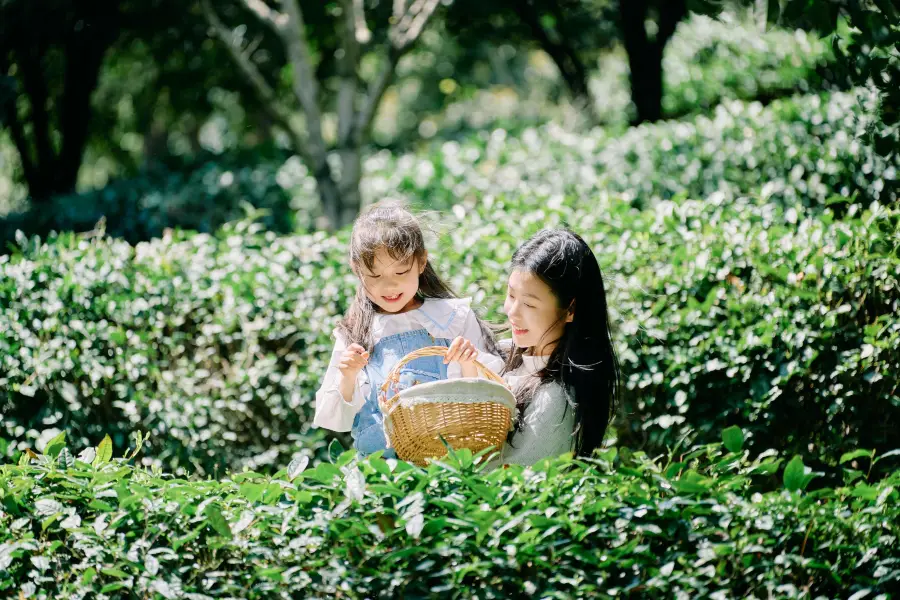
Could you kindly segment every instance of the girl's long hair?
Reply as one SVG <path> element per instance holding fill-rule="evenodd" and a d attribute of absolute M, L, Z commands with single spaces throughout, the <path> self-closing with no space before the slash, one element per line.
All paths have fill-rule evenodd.
<path fill-rule="evenodd" d="M 615 412 L 618 399 L 620 374 L 619 365 L 611 337 L 605 289 L 600 268 L 591 249 L 581 237 L 568 229 L 542 230 L 518 248 L 512 258 L 511 269 L 529 272 L 545 283 L 556 297 L 560 311 L 560 322 L 564 322 L 570 310 L 574 319 L 565 325 L 562 333 L 545 366 L 532 381 L 516 390 L 520 416 L 515 431 L 522 431 L 522 418 L 539 385 L 555 382 L 561 383 L 575 409 L 575 455 L 589 456 L 602 445 L 605 432 Z M 512 346 L 503 372 L 511 371 L 522 365 L 524 349 Z M 555 340 L 541 340 L 545 343 Z"/>
<path fill-rule="evenodd" d="M 378 250 L 383 249 L 395 260 L 403 262 L 413 257 L 417 264 L 425 263 L 424 271 L 420 274 L 417 296 L 422 300 L 430 298 L 457 298 L 456 294 L 434 269 L 428 260 L 423 232 L 418 219 L 408 210 L 398 203 L 388 202 L 373 205 L 356 220 L 352 229 L 349 252 L 350 265 L 359 277 L 361 265 L 372 270 Z M 360 284 L 348 310 L 343 318 L 338 324 L 337 329 L 348 345 L 356 342 L 371 352 L 374 346 L 371 329 L 377 307 L 367 296 L 360 276 Z M 481 328 L 487 353 L 499 354 L 494 332 L 476 315 Z"/>

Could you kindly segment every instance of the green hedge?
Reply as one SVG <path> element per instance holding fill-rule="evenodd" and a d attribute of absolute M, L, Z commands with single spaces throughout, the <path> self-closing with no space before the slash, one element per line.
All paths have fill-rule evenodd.
<path fill-rule="evenodd" d="M 449 206 L 434 259 L 438 268 L 498 322 L 506 267 L 514 246 L 543 226 L 568 221 L 592 243 L 609 277 L 628 394 L 617 430 L 629 444 L 663 449 L 685 435 L 702 442 L 731 423 L 746 427 L 755 450 L 773 447 L 803 454 L 836 472 L 828 457 L 861 444 L 883 451 L 897 422 L 900 339 L 890 315 L 898 313 L 897 214 L 870 203 L 897 172 L 854 139 L 867 114 L 853 93 L 775 102 L 765 108 L 737 103 L 719 109 L 716 117 L 640 127 L 616 140 L 599 131 L 579 135 L 551 125 L 513 138 L 500 131 L 398 158 L 383 152 L 370 158 L 365 189 L 374 197 L 397 196 L 422 200 L 426 206 Z M 313 397 L 331 347 L 330 331 L 355 287 L 345 260 L 346 233 L 280 236 L 244 221 L 207 236 L 173 232 L 163 239 L 131 246 L 122 241 L 64 235 L 46 242 L 20 239 L 12 255 L 0 258 L 0 436 L 26 448 L 48 427 L 66 429 L 82 444 L 107 431 L 120 448 L 126 432 L 142 423 L 156 435 L 148 456 L 174 470 L 207 473 L 246 466 L 263 469 L 300 452 L 317 452 L 323 439 L 309 430 Z M 293 159 L 283 169 L 282 184 L 304 188 L 305 172 Z"/>
<path fill-rule="evenodd" d="M 49 243 L 27 242 L 21 254 L 0 259 L 0 369 L 0 436 L 33 444 L 41 424 L 69 429 L 73 440 L 87 440 L 108 431 L 120 447 L 128 430 L 140 426 L 152 430 L 158 441 L 151 454 L 170 467 L 210 473 L 223 468 L 271 463 L 279 454 L 298 452 L 301 438 L 311 451 L 321 436 L 309 434 L 312 394 L 326 366 L 332 344 L 331 327 L 354 286 L 344 266 L 345 240 L 320 235 L 281 237 L 244 222 L 221 230 L 217 237 L 179 233 L 133 247 L 118 239 L 85 239 L 68 233 Z"/>
<path fill-rule="evenodd" d="M 642 212 L 608 194 L 589 204 L 544 197 L 487 198 L 462 204 L 438 226 L 434 262 L 460 293 L 473 296 L 489 318 L 500 321 L 507 264 L 518 243 L 542 227 L 570 221 L 595 248 L 608 279 L 626 385 L 623 412 L 616 427 L 624 441 L 659 451 L 685 437 L 703 443 L 727 425 L 745 426 L 753 449 L 777 448 L 806 455 L 819 468 L 838 469 L 829 458 L 860 445 L 882 451 L 891 446 L 900 413 L 900 327 L 892 316 L 900 312 L 900 227 L 897 210 L 851 208 L 841 221 L 830 214 L 743 200 L 669 201 Z M 18 255 L 0 260 L 0 302 L 10 308 L 0 313 L 0 436 L 33 447 L 41 428 L 67 429 L 80 444 L 109 430 L 120 448 L 126 431 L 142 425 L 157 439 L 148 455 L 170 467 L 210 473 L 227 466 L 261 468 L 320 447 L 320 437 L 307 438 L 314 396 L 331 350 L 330 332 L 354 291 L 355 281 L 345 262 L 346 235 L 283 236 L 245 230 L 246 221 L 215 236 L 182 234 L 132 247 L 121 241 L 81 239 L 70 234 L 48 243 L 26 242 Z"/>
<path fill-rule="evenodd" d="M 773 452 L 754 457 L 741 448 L 741 432 L 735 428 L 722 433 L 725 441 L 653 461 L 638 452 L 604 450 L 595 461 L 546 460 L 532 468 L 514 467 L 481 474 L 471 453 L 461 453 L 424 469 L 374 456 L 359 464 L 349 452 L 309 469 L 297 462 L 269 477 L 247 471 L 220 481 L 188 481 L 113 460 L 108 440 L 76 457 L 59 437 L 49 442 L 45 454 L 0 469 L 0 594 L 41 600 L 104 597 L 171 599 L 310 597 L 378 598 L 409 597 L 490 598 L 531 597 L 753 598 L 868 597 L 886 600 L 900 585 L 900 472 L 882 480 L 803 492 L 814 478 L 798 456 L 789 461 Z"/>
<path fill-rule="evenodd" d="M 502 129 L 466 136 L 460 141 L 432 143 L 416 154 L 395 155 L 383 150 L 366 159 L 362 194 L 371 201 L 390 196 L 405 197 L 433 208 L 449 208 L 461 198 L 501 194 L 573 195 L 587 202 L 602 192 L 618 193 L 638 206 L 649 206 L 658 200 L 678 197 L 705 198 L 714 194 L 731 198 L 754 195 L 792 205 L 820 207 L 835 196 L 889 204 L 896 201 L 898 165 L 878 156 L 866 142 L 876 99 L 870 92 L 856 91 L 778 100 L 767 106 L 731 100 L 717 107 L 711 115 L 636 127 L 619 136 L 602 129 L 575 131 L 551 124 L 511 134 Z M 262 221 L 271 231 L 313 230 L 321 212 L 315 193 L 315 183 L 299 160 L 294 156 L 288 160 L 243 164 L 236 158 L 206 164 L 186 175 L 177 170 L 116 183 L 95 193 L 58 199 L 39 212 L 14 215 L 0 223 L 0 249 L 13 242 L 16 229 L 44 235 L 50 231 L 88 231 L 105 215 L 107 233 L 135 242 L 160 236 L 166 228 L 177 227 L 208 232 L 245 214 L 244 202 L 267 212 Z"/>
<path fill-rule="evenodd" d="M 838 472 L 832 456 L 864 444 L 882 451 L 892 448 L 900 423 L 900 325 L 894 315 L 900 314 L 900 212 L 875 205 L 870 212 L 852 206 L 843 220 L 836 220 L 830 211 L 818 213 L 747 200 L 668 201 L 639 213 L 615 197 L 603 196 L 588 206 L 532 198 L 530 212 L 515 213 L 523 199 L 497 199 L 460 206 L 461 222 L 448 227 L 436 255 L 454 266 L 451 279 L 457 288 L 482 298 L 498 312 L 506 280 L 491 274 L 504 271 L 517 244 L 542 227 L 570 222 L 595 249 L 606 277 L 625 381 L 625 396 L 617 428 L 622 442 L 660 452 L 682 440 L 708 442 L 724 427 L 735 424 L 745 428 L 755 451 L 776 448 L 805 455 L 819 467 Z"/>
<path fill-rule="evenodd" d="M 861 90 L 778 100 L 766 106 L 733 100 L 719 105 L 711 115 L 635 127 L 616 137 L 604 130 L 574 131 L 552 124 L 511 136 L 502 130 L 482 133 L 464 141 L 432 145 L 427 152 L 395 158 L 385 153 L 370 160 L 367 187 L 382 194 L 404 193 L 414 200 L 422 199 L 437 207 L 450 207 L 462 198 L 504 194 L 522 196 L 563 194 L 587 203 L 602 193 L 616 193 L 640 207 L 681 196 L 699 199 L 717 195 L 730 199 L 750 195 L 791 206 L 797 203 L 820 208 L 835 196 L 889 204 L 898 200 L 888 183 L 898 181 L 900 164 L 880 158 L 866 142 L 877 97 Z"/>
<path fill-rule="evenodd" d="M 719 19 L 695 14 L 680 22 L 665 49 L 663 60 L 663 113 L 666 118 L 678 118 L 707 111 L 726 100 L 769 101 L 780 97 L 848 87 L 838 72 L 834 55 L 827 40 L 807 31 L 772 28 L 762 32 L 753 24 L 723 12 Z M 602 122 L 609 124 L 626 122 L 635 115 L 631 104 L 628 61 L 623 48 L 601 57 L 591 84 L 596 102 L 595 108 Z"/>
<path fill-rule="evenodd" d="M 663 65 L 664 81 L 663 110 L 666 115 L 681 115 L 708 110 L 726 99 L 766 100 L 786 94 L 806 93 L 839 84 L 838 76 L 834 69 L 835 60 L 828 41 L 811 32 L 773 28 L 763 32 L 756 27 L 726 15 L 718 19 L 696 14 L 681 22 L 666 47 Z"/>
<path fill-rule="evenodd" d="M 34 207 L 28 211 L 13 213 L 0 220 L 0 244 L 7 244 L 14 239 L 16 229 L 43 236 L 52 231 L 90 231 L 103 218 L 107 234 L 135 243 L 161 236 L 167 228 L 179 228 L 211 233 L 227 222 L 241 219 L 250 212 L 261 211 L 259 219 L 270 230 L 283 233 L 310 228 L 315 215 L 315 206 L 303 201 L 312 197 L 312 188 L 292 199 L 297 190 L 290 188 L 306 170 L 295 159 L 285 162 L 236 155 L 174 168 L 159 166 L 134 178 L 117 180 L 99 190 L 53 198 L 47 206 Z"/>

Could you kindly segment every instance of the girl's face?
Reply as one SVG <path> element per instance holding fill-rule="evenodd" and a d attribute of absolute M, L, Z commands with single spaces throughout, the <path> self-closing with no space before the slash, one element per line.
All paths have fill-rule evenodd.
<path fill-rule="evenodd" d="M 427 254 L 424 260 L 419 261 L 412 257 L 404 261 L 397 261 L 384 249 L 378 249 L 371 271 L 364 265 L 357 266 L 357 275 L 361 281 L 367 296 L 384 313 L 401 313 L 416 308 L 418 303 L 416 296 L 419 286 L 419 275 L 424 271 L 427 258 Z"/>
<path fill-rule="evenodd" d="M 574 315 L 560 308 L 557 298 L 548 285 L 530 272 L 516 269 L 512 272 L 508 281 L 508 289 L 503 311 L 507 315 L 513 334 L 513 342 L 520 348 L 530 348 L 533 355 L 549 355 L 561 337 L 566 323 L 571 322 Z"/>

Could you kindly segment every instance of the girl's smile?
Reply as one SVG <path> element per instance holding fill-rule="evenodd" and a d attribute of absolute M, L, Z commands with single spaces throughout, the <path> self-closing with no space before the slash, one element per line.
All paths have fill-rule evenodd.
<path fill-rule="evenodd" d="M 393 256 L 385 248 L 380 248 L 376 253 L 371 267 L 360 266 L 357 273 L 369 298 L 376 306 L 377 312 L 393 314 L 403 313 L 418 307 L 417 293 L 419 288 L 419 276 L 424 271 L 427 254 L 421 261 L 413 256 L 399 260 Z"/>

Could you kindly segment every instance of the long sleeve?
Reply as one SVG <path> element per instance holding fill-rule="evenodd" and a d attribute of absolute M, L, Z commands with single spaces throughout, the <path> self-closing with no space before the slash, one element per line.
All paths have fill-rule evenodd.
<path fill-rule="evenodd" d="M 557 382 L 538 386 L 531 403 L 528 405 L 524 418 L 524 428 L 513 436 L 512 445 L 505 443 L 500 463 L 512 464 L 531 465 L 544 458 L 555 457 L 572 450 L 575 421 L 575 408 L 569 405 L 564 389 Z"/>
<path fill-rule="evenodd" d="M 325 428 L 337 432 L 346 432 L 351 430 L 355 416 L 363 406 L 365 399 L 363 388 L 367 384 L 364 370 L 358 375 L 352 398 L 350 402 L 345 401 L 338 387 L 341 376 L 338 366 L 342 355 L 348 346 L 339 334 L 335 334 L 336 341 L 331 358 L 320 389 L 316 392 L 314 426 Z"/>

